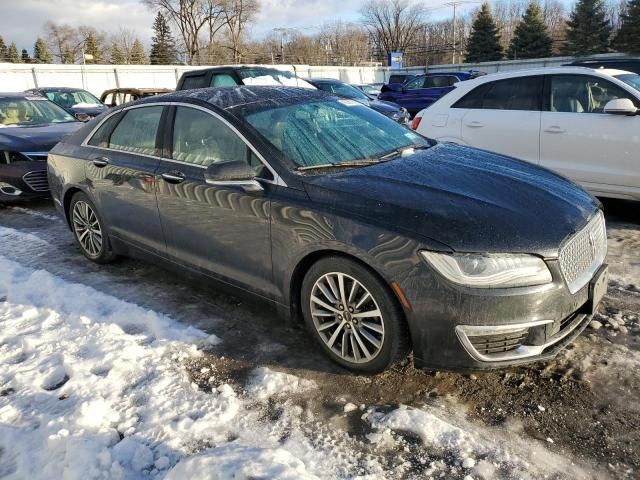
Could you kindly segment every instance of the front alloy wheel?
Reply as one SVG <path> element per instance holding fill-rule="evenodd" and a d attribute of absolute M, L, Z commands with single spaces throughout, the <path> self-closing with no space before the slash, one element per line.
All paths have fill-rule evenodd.
<path fill-rule="evenodd" d="M 387 285 L 375 273 L 365 266 L 348 258 L 330 256 L 320 260 L 311 266 L 303 281 L 301 295 L 303 313 L 306 324 L 327 354 L 336 362 L 345 367 L 358 372 L 371 373 L 380 372 L 406 357 L 409 349 L 409 338 L 402 310 Z"/>
<path fill-rule="evenodd" d="M 314 284 L 310 299 L 310 308 L 315 328 L 325 345 L 345 361 L 352 363 L 362 363 L 371 361 L 380 353 L 384 340 L 385 331 L 383 317 L 376 301 L 369 291 L 355 278 L 340 272 L 330 272 L 319 278 Z"/>

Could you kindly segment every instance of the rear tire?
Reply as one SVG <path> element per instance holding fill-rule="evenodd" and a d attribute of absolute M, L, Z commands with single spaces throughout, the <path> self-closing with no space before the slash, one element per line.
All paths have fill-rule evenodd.
<path fill-rule="evenodd" d="M 332 360 L 346 368 L 358 373 L 378 373 L 405 359 L 409 351 L 409 335 L 402 311 L 397 301 L 386 284 L 376 275 L 366 267 L 353 260 L 337 256 L 332 256 L 321 259 L 312 265 L 303 280 L 301 294 L 302 310 L 305 322 L 312 334 Z"/>
<path fill-rule="evenodd" d="M 110 241 L 104 223 L 95 206 L 85 193 L 81 192 L 77 192 L 72 198 L 70 203 L 68 215 L 75 240 L 85 257 L 94 262 L 100 264 L 104 264 L 112 262 L 116 257 L 112 250 Z"/>

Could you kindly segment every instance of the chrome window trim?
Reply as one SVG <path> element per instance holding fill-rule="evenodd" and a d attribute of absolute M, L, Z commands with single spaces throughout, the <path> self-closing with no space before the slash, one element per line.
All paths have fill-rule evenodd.
<path fill-rule="evenodd" d="M 183 102 L 155 102 L 138 105 L 132 105 L 121 109 L 108 115 L 95 127 L 90 132 L 81 143 L 82 147 L 96 148 L 101 150 L 124 153 L 128 153 L 154 159 L 190 166 L 206 169 L 206 166 L 199 165 L 169 158 L 132 152 L 111 148 L 89 145 L 88 143 L 100 127 L 114 115 L 132 109 L 156 106 L 178 106 L 196 109 L 209 114 L 219 120 L 233 131 L 247 146 L 258 158 L 271 173 L 274 180 L 259 178 L 255 179 L 268 183 L 287 187 L 286 183 L 271 166 L 262 155 L 246 138 L 238 129 L 231 124 L 223 117 L 217 113 L 201 106 Z"/>

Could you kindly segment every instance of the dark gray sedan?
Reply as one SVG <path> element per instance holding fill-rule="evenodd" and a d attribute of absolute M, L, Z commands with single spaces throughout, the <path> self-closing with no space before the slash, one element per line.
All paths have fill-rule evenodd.
<path fill-rule="evenodd" d="M 606 290 L 606 231 L 599 202 L 569 180 L 534 165 L 474 149 L 432 142 L 361 104 L 323 92 L 287 87 L 239 87 L 181 91 L 119 107 L 103 115 L 57 145 L 49 156 L 49 178 L 55 204 L 68 223 L 84 256 L 98 263 L 110 262 L 118 255 L 142 257 L 261 298 L 292 322 L 302 318 L 323 350 L 336 362 L 357 372 L 378 372 L 405 358 L 411 348 L 418 368 L 483 369 L 552 357 L 583 330 Z"/>

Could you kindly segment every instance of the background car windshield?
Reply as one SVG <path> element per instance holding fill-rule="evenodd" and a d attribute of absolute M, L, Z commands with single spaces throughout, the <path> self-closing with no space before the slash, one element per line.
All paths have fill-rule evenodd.
<path fill-rule="evenodd" d="M 617 75 L 614 77 L 622 81 L 631 86 L 637 90 L 640 91 L 640 75 L 636 74 L 630 74 L 632 73 L 628 74 Z"/>
<path fill-rule="evenodd" d="M 58 105 L 64 108 L 81 107 L 92 107 L 102 105 L 98 99 L 88 92 L 78 90 L 80 91 L 50 91 L 46 92 L 47 98 Z"/>
<path fill-rule="evenodd" d="M 298 166 L 306 167 L 364 159 L 375 159 L 385 154 L 416 143 L 429 145 L 427 140 L 384 116 L 352 100 L 340 100 L 298 104 L 266 110 L 248 115 L 246 119 L 253 127 L 281 152 Z"/>
<path fill-rule="evenodd" d="M 331 83 L 330 86 L 332 91 L 337 94 L 343 96 L 365 102 L 371 100 L 362 91 L 350 85 L 337 83 Z"/>
<path fill-rule="evenodd" d="M 40 125 L 45 124 L 71 122 L 76 121 L 75 118 L 53 103 L 44 99 L 27 99 L 23 98 L 9 99 L 0 99 L 0 125 Z"/>
<path fill-rule="evenodd" d="M 274 69 L 245 69 L 238 72 L 245 85 L 273 85 L 296 86 L 305 88 L 316 89 L 311 84 L 287 71 L 281 71 Z"/>

